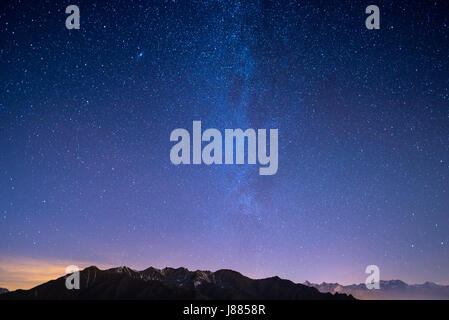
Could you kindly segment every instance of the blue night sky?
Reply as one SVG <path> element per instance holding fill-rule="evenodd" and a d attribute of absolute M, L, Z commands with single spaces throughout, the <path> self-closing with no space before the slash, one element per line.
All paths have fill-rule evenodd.
<path fill-rule="evenodd" d="M 139 269 L 170 266 L 214 270 L 228 267 L 251 277 L 278 276 L 296 281 L 364 282 L 366 265 L 379 265 L 381 279 L 400 279 L 411 283 L 429 281 L 449 284 L 449 3 L 445 1 L 160 1 L 5 1 L 0 8 L 0 262 L 17 257 L 43 260 L 87 261 L 98 265 L 125 265 Z M 258 165 L 173 165 L 170 161 L 170 132 L 176 128 L 191 130 L 193 120 L 201 120 L 204 128 L 279 129 L 279 170 L 274 176 L 260 176 Z M 81 30 L 65 29 L 65 7 L 73 3 L 80 7 Z M 372 3 L 380 6 L 380 30 L 367 30 L 365 8 Z"/>

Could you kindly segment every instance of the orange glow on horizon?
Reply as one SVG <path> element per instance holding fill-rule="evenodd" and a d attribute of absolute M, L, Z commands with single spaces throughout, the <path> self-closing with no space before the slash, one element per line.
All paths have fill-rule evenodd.
<path fill-rule="evenodd" d="M 51 259 L 43 259 L 24 257 L 8 257 L 0 256 L 0 287 L 13 291 L 19 289 L 29 289 L 48 281 L 64 276 L 66 267 L 70 265 L 75 265 L 82 269 L 92 265 L 96 265 L 100 268 L 108 268 L 105 265 L 79 261 Z"/>

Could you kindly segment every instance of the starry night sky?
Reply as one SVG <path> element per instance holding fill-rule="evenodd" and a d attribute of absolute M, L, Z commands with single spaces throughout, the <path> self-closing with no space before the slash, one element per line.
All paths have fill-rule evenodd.
<path fill-rule="evenodd" d="M 5 1 L 0 6 L 0 258 L 25 257 L 51 261 L 57 259 L 140 268 L 169 266 L 214 270 L 227 267 L 252 277 L 280 276 L 295 281 L 365 282 L 367 264 L 379 265 L 381 279 L 399 279 L 413 283 L 426 280 L 449 284 L 449 3 L 444 1 L 175 1 Z M 279 170 L 274 176 L 259 176 L 259 165 L 173 165 L 170 161 L 170 132 L 177 127 L 191 131 L 193 120 L 201 120 L 204 128 L 279 128 Z M 71 4 L 80 6 L 81 30 L 65 29 L 65 7 Z M 372 3 L 378 5 L 381 13 L 380 30 L 365 29 L 365 8 Z"/>

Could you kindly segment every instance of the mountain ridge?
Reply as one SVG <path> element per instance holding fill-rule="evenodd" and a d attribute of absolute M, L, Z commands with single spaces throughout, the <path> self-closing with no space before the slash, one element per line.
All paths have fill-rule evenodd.
<path fill-rule="evenodd" d="M 214 272 L 201 270 L 190 271 L 184 267 L 172 268 L 168 267 L 161 269 L 150 267 L 140 271 L 124 266 L 102 270 L 93 265 L 80 271 L 80 290 L 68 290 L 65 286 L 65 276 L 46 282 L 28 290 L 17 290 L 0 295 L 0 300 L 20 299 L 33 300 L 37 299 L 68 300 L 129 299 L 182 300 L 331 300 L 355 300 L 352 296 L 340 293 L 321 293 L 318 289 L 277 277 L 273 277 L 261 279 L 251 279 L 234 270 L 226 269 L 221 269 Z"/>
<path fill-rule="evenodd" d="M 364 283 L 347 285 L 342 285 L 338 283 L 328 283 L 324 282 L 317 284 L 306 281 L 302 284 L 315 288 L 323 293 L 345 293 L 351 295 L 357 299 L 368 300 L 413 300 L 417 299 L 422 300 L 432 299 L 439 300 L 449 300 L 449 285 L 441 285 L 428 281 L 422 284 L 408 284 L 401 280 L 396 279 L 394 280 L 380 280 L 380 289 L 367 289 Z"/>

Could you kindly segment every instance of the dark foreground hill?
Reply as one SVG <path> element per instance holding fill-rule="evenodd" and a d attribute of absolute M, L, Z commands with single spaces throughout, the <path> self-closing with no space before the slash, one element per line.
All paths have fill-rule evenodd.
<path fill-rule="evenodd" d="M 317 289 L 276 277 L 254 280 L 232 270 L 219 270 L 215 272 L 205 271 L 190 271 L 184 268 L 175 269 L 171 268 L 157 269 L 151 267 L 142 271 L 136 271 L 126 267 L 122 267 L 105 270 L 101 270 L 93 266 L 80 271 L 80 290 L 68 290 L 65 285 L 65 277 L 47 282 L 29 290 L 18 290 L 0 295 L 0 300 L 12 299 L 138 299 L 172 300 L 185 299 L 248 299 L 271 300 L 353 300 L 352 296 L 341 294 L 321 293 Z"/>

